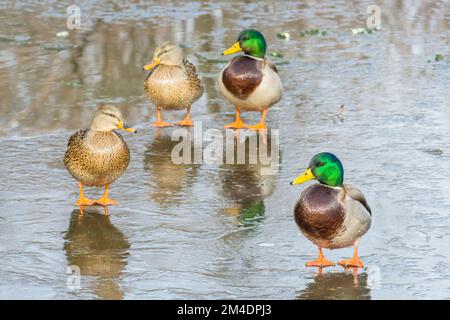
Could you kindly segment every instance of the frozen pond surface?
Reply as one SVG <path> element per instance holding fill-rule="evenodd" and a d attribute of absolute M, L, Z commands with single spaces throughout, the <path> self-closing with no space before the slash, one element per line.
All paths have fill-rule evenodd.
<path fill-rule="evenodd" d="M 82 30 L 72 30 L 66 38 L 55 35 L 66 30 L 66 9 L 72 2 L 21 4 L 5 1 L 0 6 L 0 143 L 2 151 L 0 164 L 0 298 L 65 299 L 90 298 L 199 298 L 253 298 L 272 299 L 335 298 L 339 299 L 450 298 L 450 161 L 450 102 L 449 32 L 450 10 L 448 2 L 380 1 L 382 29 L 371 34 L 352 35 L 352 29 L 364 27 L 369 0 L 360 4 L 337 0 L 334 5 L 277 1 L 240 4 L 194 1 L 182 5 L 178 1 L 123 5 L 78 3 L 82 10 Z M 207 128 L 220 128 L 233 119 L 234 109 L 220 97 L 214 81 L 227 60 L 219 54 L 232 43 L 242 29 L 252 26 L 266 34 L 269 52 L 282 53 L 282 58 L 275 57 L 284 87 L 283 100 L 269 111 L 268 126 L 280 132 L 281 169 L 273 176 L 261 176 L 259 165 L 175 165 L 170 160 L 172 128 L 159 133 L 148 125 L 155 116 L 154 108 L 143 95 L 144 63 L 148 63 L 156 44 L 169 39 L 184 46 L 188 58 L 197 65 L 207 91 L 193 107 L 192 116 Z M 338 267 L 325 270 L 321 275 L 303 264 L 316 256 L 316 248 L 300 235 L 292 215 L 293 206 L 304 186 L 292 187 L 288 183 L 307 165 L 311 156 L 320 151 L 330 151 L 338 155 L 346 168 L 345 180 L 363 189 L 373 210 L 373 226 L 361 242 L 360 254 L 367 267 L 356 277 Z M 111 187 L 112 195 L 121 205 L 109 209 L 110 217 L 104 216 L 101 208 L 89 209 L 81 218 L 75 205 L 77 185 L 61 164 L 68 138 L 75 130 L 87 127 L 98 104 L 107 102 L 123 105 L 125 117 L 140 130 L 136 135 L 125 135 L 133 157 L 126 174 Z M 81 269 L 81 289 L 68 287 L 66 269 L 73 264 Z M 326 252 L 327 258 L 335 261 L 352 255 L 352 248 Z M 316 27 L 327 34 L 301 37 L 300 31 Z M 181 120 L 183 112 L 165 112 L 167 121 Z M 276 38 L 279 31 L 292 34 L 289 41 Z M 258 115 L 244 113 L 244 119 L 256 123 Z M 344 107 L 343 122 L 336 116 L 342 103 Z M 434 62 L 436 54 L 444 54 L 444 61 Z M 89 195 L 99 195 L 101 190 L 90 190 Z"/>

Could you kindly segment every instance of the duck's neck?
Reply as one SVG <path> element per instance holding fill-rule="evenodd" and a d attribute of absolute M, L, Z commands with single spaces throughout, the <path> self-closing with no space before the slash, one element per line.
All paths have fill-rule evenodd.
<path fill-rule="evenodd" d="M 333 186 L 320 182 L 319 183 L 320 185 L 335 189 L 338 189 L 339 190 L 343 188 L 343 184 L 339 185 Z"/>
<path fill-rule="evenodd" d="M 256 60 L 263 61 L 264 61 L 265 58 L 264 57 L 262 58 L 256 57 L 246 53 L 244 53 L 244 56 L 252 58 Z"/>

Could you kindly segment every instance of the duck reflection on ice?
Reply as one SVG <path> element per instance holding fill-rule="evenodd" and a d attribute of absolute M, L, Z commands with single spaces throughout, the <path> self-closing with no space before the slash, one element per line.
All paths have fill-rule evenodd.
<path fill-rule="evenodd" d="M 253 158 L 255 164 L 251 164 L 249 155 L 250 143 L 246 140 L 240 139 L 238 135 L 235 141 L 235 156 L 240 147 L 245 151 L 246 157 L 245 164 L 236 164 L 237 160 L 232 164 L 224 164 L 220 171 L 220 176 L 222 188 L 222 196 L 227 200 L 224 211 L 227 214 L 236 216 L 239 224 L 247 227 L 257 225 L 264 219 L 265 209 L 264 199 L 271 195 L 275 189 L 276 185 L 276 172 L 273 174 L 263 174 L 262 168 L 268 168 L 268 165 L 262 163 L 260 157 Z M 267 148 L 267 153 L 269 156 L 271 151 L 277 152 L 278 148 L 272 148 L 270 133 L 267 133 L 264 137 L 260 136 L 258 140 L 256 156 L 258 155 L 260 147 L 264 144 L 264 148 Z M 236 155 L 235 159 L 239 158 Z"/>
<path fill-rule="evenodd" d="M 144 162 L 144 167 L 151 177 L 149 181 L 150 187 L 150 195 L 151 201 L 163 207 L 167 207 L 179 204 L 185 197 L 182 193 L 190 188 L 194 179 L 198 171 L 198 165 L 190 164 L 176 164 L 172 162 L 171 154 L 174 147 L 180 141 L 171 141 L 171 134 L 161 135 L 158 139 L 152 140 L 146 147 Z"/>
<path fill-rule="evenodd" d="M 122 233 L 115 226 L 111 224 L 109 216 L 99 212 L 94 211 L 94 208 L 84 209 L 84 214 L 80 214 L 80 210 L 77 209 L 72 212 L 68 230 L 64 238 L 65 240 L 64 248 L 68 260 L 68 264 L 79 267 L 81 275 L 81 286 L 88 281 L 83 281 L 83 276 L 88 276 L 97 277 L 91 282 L 95 284 L 92 289 L 96 296 L 102 299 L 123 299 L 123 293 L 118 284 L 118 279 L 127 263 L 128 250 L 131 246 Z"/>
<path fill-rule="evenodd" d="M 361 273 L 361 274 L 349 272 L 337 272 L 335 273 L 318 273 L 313 281 L 308 284 L 305 289 L 300 291 L 297 297 L 299 299 L 324 299 L 347 300 L 371 300 L 370 290 L 368 286 L 368 278 L 367 273 Z"/>

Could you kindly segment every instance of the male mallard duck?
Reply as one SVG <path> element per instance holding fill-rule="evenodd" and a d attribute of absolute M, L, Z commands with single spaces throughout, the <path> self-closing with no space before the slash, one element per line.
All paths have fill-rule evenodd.
<path fill-rule="evenodd" d="M 161 109 L 177 110 L 187 109 L 187 113 L 184 120 L 176 123 L 181 126 L 192 126 L 193 122 L 190 119 L 190 113 L 191 105 L 200 98 L 203 93 L 203 86 L 200 79 L 197 74 L 195 66 L 183 57 L 183 53 L 181 48 L 173 44 L 166 42 L 154 50 L 152 63 L 144 66 L 143 70 L 151 71 L 144 82 L 144 88 L 151 100 L 157 107 L 157 121 L 151 125 L 160 128 L 174 125 L 163 121 L 161 117 Z"/>
<path fill-rule="evenodd" d="M 80 196 L 76 203 L 79 206 L 88 206 L 96 204 L 105 206 L 117 204 L 117 201 L 108 198 L 109 185 L 119 178 L 124 172 L 128 166 L 130 159 L 130 155 L 128 147 L 121 135 L 113 130 L 120 129 L 130 132 L 136 132 L 136 130 L 125 125 L 123 119 L 122 113 L 115 107 L 111 105 L 103 105 L 95 114 L 91 124 L 90 129 L 81 130 L 77 132 L 70 137 L 64 159 L 64 163 L 69 172 L 79 183 Z M 85 197 L 83 191 L 83 185 L 90 186 L 105 186 L 105 191 L 102 197 L 98 200 L 91 200 Z"/>
<path fill-rule="evenodd" d="M 269 108 L 281 99 L 282 91 L 281 81 L 276 67 L 269 59 L 265 58 L 266 46 L 266 42 L 263 35 L 259 31 L 252 29 L 248 29 L 241 32 L 238 37 L 237 41 L 233 46 L 222 53 L 224 55 L 233 54 L 244 50 L 244 54 L 233 58 L 230 62 L 221 72 L 218 79 L 219 88 L 223 96 L 236 107 L 236 120 L 232 123 L 225 125 L 225 128 L 249 128 L 257 130 L 266 129 L 265 118 Z M 241 111 L 257 111 L 262 112 L 262 117 L 260 123 L 256 125 L 250 126 L 245 125 L 240 116 Z"/>
<path fill-rule="evenodd" d="M 335 249 L 354 245 L 354 255 L 352 259 L 338 261 L 343 267 L 363 267 L 363 262 L 358 259 L 358 249 L 359 239 L 369 230 L 371 223 L 371 210 L 362 192 L 353 186 L 343 184 L 344 169 L 339 159 L 332 153 L 325 152 L 315 155 L 311 160 L 309 166 L 301 175 L 291 182 L 292 185 L 300 184 L 315 178 L 320 182 L 309 187 L 303 191 L 294 209 L 295 220 L 303 234 L 319 248 L 319 258 L 315 261 L 307 262 L 305 266 L 325 267 L 335 265 L 330 261 L 326 260 L 322 252 L 322 248 Z"/>

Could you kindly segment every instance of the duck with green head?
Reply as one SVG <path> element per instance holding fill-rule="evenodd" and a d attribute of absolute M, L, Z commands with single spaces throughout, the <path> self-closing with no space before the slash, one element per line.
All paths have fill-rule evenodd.
<path fill-rule="evenodd" d="M 250 128 L 256 130 L 262 130 L 266 129 L 265 119 L 269 108 L 281 99 L 282 91 L 282 84 L 275 65 L 265 57 L 266 49 L 266 42 L 263 35 L 258 31 L 254 29 L 246 29 L 240 33 L 236 42 L 233 46 L 221 54 L 226 55 L 242 52 L 245 53 L 235 57 L 224 67 L 219 76 L 218 81 L 220 91 L 225 98 L 236 107 L 236 120 L 229 124 L 224 127 L 236 129 L 243 128 Z M 256 111 L 262 113 L 261 121 L 257 125 L 247 126 L 240 118 L 241 111 Z"/>
<path fill-rule="evenodd" d="M 339 264 L 345 267 L 363 267 L 363 263 L 358 256 L 358 248 L 359 240 L 370 228 L 372 215 L 371 210 L 362 192 L 351 185 L 343 184 L 344 176 L 344 169 L 340 160 L 332 153 L 324 152 L 316 155 L 312 158 L 308 167 L 303 173 L 291 182 L 292 185 L 301 184 L 313 179 L 319 182 L 310 186 L 304 190 L 295 206 L 294 213 L 295 220 L 301 231 L 311 242 L 318 246 L 319 254 L 317 261 L 306 262 L 306 266 L 317 267 L 321 268 L 335 265 L 330 261 L 326 260 L 321 248 L 335 249 L 354 246 L 354 258 L 339 261 Z"/>

